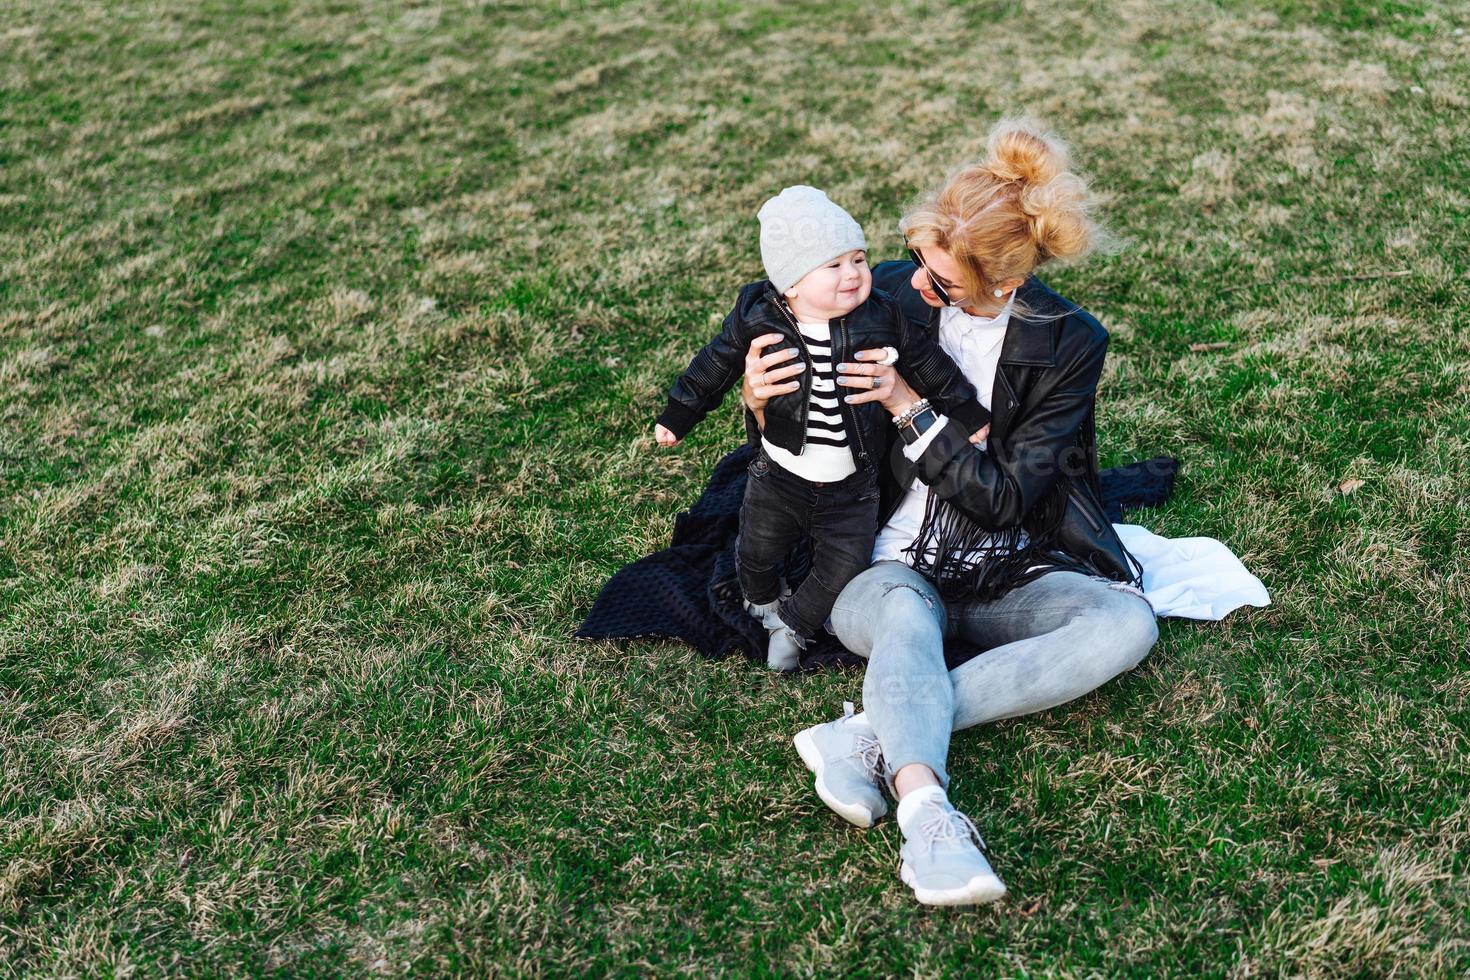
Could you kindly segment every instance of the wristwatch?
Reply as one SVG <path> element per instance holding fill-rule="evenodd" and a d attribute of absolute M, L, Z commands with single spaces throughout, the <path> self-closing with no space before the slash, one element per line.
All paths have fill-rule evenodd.
<path fill-rule="evenodd" d="M 926 431 L 937 422 L 938 416 L 934 409 L 926 406 L 905 424 L 899 427 L 899 431 L 904 443 L 910 445 L 918 441 Z"/>

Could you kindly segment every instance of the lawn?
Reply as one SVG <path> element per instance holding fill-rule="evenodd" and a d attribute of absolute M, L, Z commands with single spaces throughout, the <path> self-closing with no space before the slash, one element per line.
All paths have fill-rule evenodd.
<path fill-rule="evenodd" d="M 334 0 L 2 0 L 0 31 L 0 972 L 43 975 L 676 973 L 1315 976 L 1462 976 L 1470 969 L 1470 111 L 1470 11 L 1448 0 L 1285 0 L 760 4 Z M 1028 110 L 1062 133 L 1103 192 L 1115 249 L 1046 276 L 1112 331 L 1098 427 L 1104 465 L 1169 453 L 1183 464 L 1175 498 L 1132 519 L 1164 535 L 1221 538 L 1268 584 L 1274 604 L 1210 624 L 1168 619 L 1145 665 L 1073 705 L 960 735 L 951 752 L 955 802 L 979 823 L 1010 896 L 980 910 L 925 910 L 897 880 L 897 828 L 850 829 L 817 800 L 789 736 L 861 694 L 860 672 L 777 677 L 744 660 L 709 662 L 674 642 L 582 643 L 570 636 L 613 570 L 663 545 L 717 460 L 744 438 L 734 398 L 675 452 L 655 452 L 651 425 L 669 384 L 760 268 L 755 208 L 786 183 L 817 183 L 863 221 L 876 259 L 897 257 L 903 205 L 978 149 L 995 118 Z"/>

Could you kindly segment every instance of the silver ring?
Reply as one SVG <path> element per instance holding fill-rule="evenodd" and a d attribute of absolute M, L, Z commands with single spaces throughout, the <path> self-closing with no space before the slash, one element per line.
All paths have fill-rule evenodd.
<path fill-rule="evenodd" d="M 871 387 L 874 389 L 877 389 L 881 387 L 883 382 L 877 375 L 871 377 L 872 383 Z"/>

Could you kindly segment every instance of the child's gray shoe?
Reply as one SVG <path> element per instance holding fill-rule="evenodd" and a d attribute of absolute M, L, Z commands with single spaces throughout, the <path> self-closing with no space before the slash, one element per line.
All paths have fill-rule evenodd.
<path fill-rule="evenodd" d="M 785 672 L 796 671 L 800 665 L 800 656 L 803 650 L 803 645 L 799 636 L 788 627 L 783 625 L 769 630 L 767 664 L 770 669 Z"/>
<path fill-rule="evenodd" d="M 887 805 L 879 785 L 882 764 L 881 749 L 873 729 L 864 718 L 855 716 L 852 703 L 847 702 L 843 718 L 806 729 L 794 737 L 795 746 L 803 761 L 814 774 L 817 794 L 838 816 L 859 827 L 870 827 L 887 813 Z"/>
<path fill-rule="evenodd" d="M 1001 898 L 1006 893 L 1006 887 L 981 852 L 984 843 L 973 823 L 944 799 L 925 799 L 911 824 L 915 832 L 908 834 L 901 850 L 901 879 L 913 889 L 918 902 L 928 905 L 963 905 L 987 903 Z"/>
<path fill-rule="evenodd" d="M 761 622 L 767 630 L 785 625 L 778 615 L 779 604 L 783 601 L 790 598 L 793 592 L 784 579 L 779 579 L 780 593 L 778 597 L 767 603 L 761 604 L 754 603 L 747 598 L 743 598 L 743 606 L 747 613 Z"/>
<path fill-rule="evenodd" d="M 744 599 L 744 607 L 748 614 L 760 622 L 768 630 L 784 625 L 777 614 L 781 599 L 779 598 L 768 603 L 762 604 L 757 604 Z"/>

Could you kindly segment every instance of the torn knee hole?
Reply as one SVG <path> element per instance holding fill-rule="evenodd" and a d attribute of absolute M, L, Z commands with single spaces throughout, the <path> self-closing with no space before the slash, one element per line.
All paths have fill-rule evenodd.
<path fill-rule="evenodd" d="M 887 596 L 897 590 L 904 589 L 912 592 L 922 598 L 925 603 L 927 608 L 934 609 L 934 600 L 932 596 L 924 591 L 912 585 L 903 583 L 895 583 L 889 585 L 884 588 L 883 595 Z"/>
<path fill-rule="evenodd" d="M 1134 596 L 1143 600 L 1153 612 L 1153 604 L 1142 590 L 1128 582 L 1119 582 L 1113 581 L 1109 583 L 1109 588 L 1122 593 Z"/>

